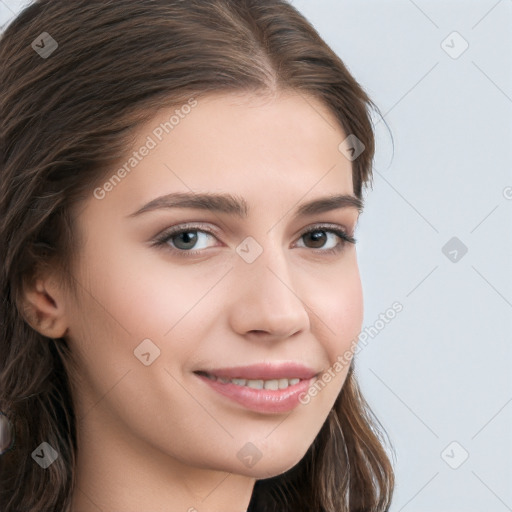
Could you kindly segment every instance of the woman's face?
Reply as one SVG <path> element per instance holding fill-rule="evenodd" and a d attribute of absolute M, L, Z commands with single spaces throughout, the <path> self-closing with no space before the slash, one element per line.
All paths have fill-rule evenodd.
<path fill-rule="evenodd" d="M 345 380 L 349 365 L 335 371 L 330 367 L 350 348 L 360 332 L 362 321 L 362 293 L 355 246 L 339 237 L 332 229 L 354 235 L 359 210 L 349 203 L 332 203 L 331 208 L 303 208 L 307 203 L 343 195 L 353 196 L 351 161 L 337 148 L 346 137 L 329 110 L 315 99 L 289 94 L 266 100 L 248 95 L 209 96 L 180 109 L 167 133 L 162 127 L 177 109 L 164 109 L 138 132 L 136 141 L 125 161 L 134 158 L 109 186 L 103 186 L 125 162 L 115 167 L 81 208 L 76 227 L 84 236 L 77 267 L 79 301 L 66 297 L 67 337 L 79 360 L 79 386 L 75 389 L 82 438 L 100 450 L 123 447 L 126 454 L 160 453 L 163 462 L 177 468 L 215 469 L 261 479 L 281 473 L 299 462 L 323 425 Z M 310 384 L 330 368 L 331 378 L 314 397 L 305 394 Z M 178 206 L 174 194 L 202 196 Z M 169 235 L 171 229 L 184 229 L 185 233 Z M 143 207 L 161 197 L 155 207 Z M 203 196 L 216 196 L 207 203 Z"/>

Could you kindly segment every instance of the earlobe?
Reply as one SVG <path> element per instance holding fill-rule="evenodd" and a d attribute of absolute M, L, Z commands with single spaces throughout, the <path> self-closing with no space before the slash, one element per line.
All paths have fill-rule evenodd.
<path fill-rule="evenodd" d="M 67 330 L 67 319 L 65 315 L 64 301 L 54 281 L 50 279 L 45 280 L 39 278 L 24 292 L 23 315 L 28 324 L 35 330 L 41 334 L 47 337 L 56 339 L 64 336 Z"/>

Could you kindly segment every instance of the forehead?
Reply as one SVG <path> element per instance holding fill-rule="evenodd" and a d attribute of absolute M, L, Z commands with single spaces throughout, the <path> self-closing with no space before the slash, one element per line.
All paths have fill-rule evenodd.
<path fill-rule="evenodd" d="M 340 152 L 339 146 L 346 136 L 332 112 L 320 100 L 294 92 L 265 97 L 239 93 L 198 98 L 184 104 L 162 109 L 137 131 L 135 141 L 124 159 L 111 173 L 124 166 L 123 178 L 108 194 L 108 200 L 128 202 L 135 206 L 164 193 L 179 192 L 230 192 L 246 198 L 249 203 L 263 199 L 280 202 L 286 194 L 297 199 L 308 194 L 316 195 L 341 193 L 353 194 L 351 162 Z"/>

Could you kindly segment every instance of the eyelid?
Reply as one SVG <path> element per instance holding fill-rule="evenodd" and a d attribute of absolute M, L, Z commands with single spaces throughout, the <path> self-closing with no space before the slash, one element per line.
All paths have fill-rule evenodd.
<path fill-rule="evenodd" d="M 345 226 L 338 224 L 326 222 L 319 222 L 308 226 L 301 231 L 299 237 L 307 233 L 316 229 L 320 230 L 325 229 L 331 229 L 334 231 L 343 231 L 347 236 L 351 236 L 350 233 L 352 230 L 347 229 Z"/>
<path fill-rule="evenodd" d="M 183 223 L 177 224 L 166 229 L 163 232 L 167 234 L 176 232 L 178 233 L 186 230 L 195 231 L 204 231 L 216 235 L 221 235 L 222 230 L 213 225 L 207 223 L 197 222 L 187 222 Z"/>

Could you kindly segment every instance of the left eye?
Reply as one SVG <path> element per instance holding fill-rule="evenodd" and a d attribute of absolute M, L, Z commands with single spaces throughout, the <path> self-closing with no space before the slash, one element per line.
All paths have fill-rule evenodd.
<path fill-rule="evenodd" d="M 215 234 L 209 230 L 199 229 L 194 226 L 174 228 L 159 235 L 152 245 L 165 246 L 175 253 L 182 253 L 179 255 L 192 254 L 197 254 L 203 249 L 207 248 L 207 238 L 216 238 Z M 305 245 L 300 247 L 304 247 L 328 253 L 340 251 L 348 243 L 356 244 L 356 240 L 342 229 L 325 226 L 319 226 L 302 233 L 298 240 L 308 240 L 314 245 L 310 246 Z M 198 248 L 196 244 L 203 238 L 204 245 Z M 331 242 L 328 247 L 324 247 L 329 239 Z M 341 241 L 336 242 L 336 238 Z"/>
<path fill-rule="evenodd" d="M 322 248 L 326 250 L 332 250 L 339 246 L 351 241 L 347 234 L 341 230 L 325 229 L 318 229 L 318 228 L 302 234 L 299 240 L 302 240 L 306 238 L 310 239 L 313 245 L 312 247 L 307 247 L 314 249 Z M 330 236 L 331 243 L 329 247 L 325 247 L 325 243 L 329 240 L 329 234 Z M 335 239 L 341 239 L 341 242 L 340 242 Z"/>

